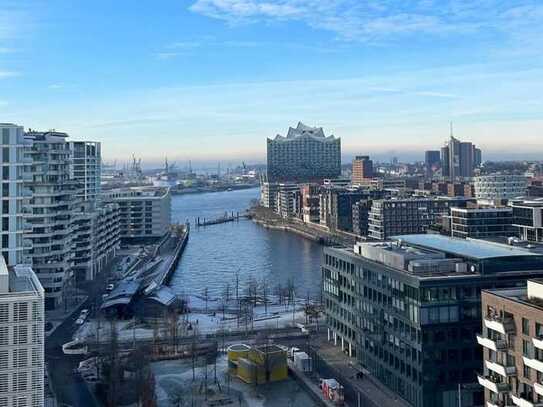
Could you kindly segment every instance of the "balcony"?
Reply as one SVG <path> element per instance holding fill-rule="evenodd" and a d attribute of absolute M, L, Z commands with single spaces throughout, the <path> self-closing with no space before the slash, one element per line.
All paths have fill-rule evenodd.
<path fill-rule="evenodd" d="M 515 405 L 519 407 L 543 407 L 543 403 L 535 403 L 530 401 L 526 399 L 521 396 L 511 394 L 511 398 L 514 404 Z"/>
<path fill-rule="evenodd" d="M 524 356 L 523 357 L 523 361 L 525 365 L 538 371 L 539 372 L 543 373 L 543 362 L 536 359 L 531 358 Z"/>
<path fill-rule="evenodd" d="M 543 337 L 539 336 L 537 337 L 532 338 L 532 340 L 534 347 L 538 349 L 543 350 Z"/>
<path fill-rule="evenodd" d="M 516 375 L 516 368 L 514 365 L 508 366 L 503 365 L 497 362 L 486 360 L 485 363 L 486 367 L 490 370 L 504 377 L 512 376 Z"/>
<path fill-rule="evenodd" d="M 505 341 L 503 340 L 495 340 L 488 338 L 484 337 L 481 335 L 477 335 L 477 340 L 478 344 L 488 349 L 490 349 L 494 351 L 500 351 L 505 350 L 507 346 Z"/>
<path fill-rule="evenodd" d="M 514 322 L 512 318 L 505 318 L 497 316 L 495 317 L 490 317 L 486 316 L 484 320 L 484 324 L 486 328 L 491 329 L 500 333 L 504 335 L 510 333 L 515 333 L 515 327 Z"/>
<path fill-rule="evenodd" d="M 477 375 L 478 381 L 480 385 L 493 392 L 494 393 L 501 393 L 510 391 L 510 386 L 508 383 L 504 383 L 496 381 L 495 379 L 489 376 L 485 376 Z"/>
<path fill-rule="evenodd" d="M 533 385 L 533 390 L 534 388 L 535 393 L 541 396 L 543 396 L 543 384 L 541 384 L 537 382 L 536 381 Z"/>

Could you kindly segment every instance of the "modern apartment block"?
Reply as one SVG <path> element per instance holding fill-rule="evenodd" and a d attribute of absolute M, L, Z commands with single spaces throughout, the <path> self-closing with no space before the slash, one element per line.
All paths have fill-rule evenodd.
<path fill-rule="evenodd" d="M 286 218 L 292 217 L 300 212 L 300 201 L 301 195 L 300 186 L 297 184 L 279 184 L 276 201 L 276 211 L 281 217 Z"/>
<path fill-rule="evenodd" d="M 371 209 L 372 201 L 368 199 L 364 199 L 355 203 L 352 207 L 352 219 L 353 233 L 359 236 L 366 237 L 368 236 L 369 228 L 369 213 Z"/>
<path fill-rule="evenodd" d="M 100 196 L 101 184 L 101 143 L 97 142 L 83 141 L 69 141 L 68 144 L 70 152 L 71 165 L 70 166 L 70 177 L 80 183 L 82 187 L 80 193 L 80 199 L 94 204 Z"/>
<path fill-rule="evenodd" d="M 527 179 L 524 175 L 512 174 L 501 174 L 492 174 L 475 177 L 474 182 L 475 197 L 479 200 L 494 202 L 512 199 L 524 196 L 526 194 L 527 184 Z"/>
<path fill-rule="evenodd" d="M 490 407 L 509 406 L 534 407 L 543 406 L 543 279 L 528 280 L 526 287 L 505 289 L 491 289 L 482 291 L 482 311 L 483 323 L 482 333 L 477 336 L 477 341 L 483 347 L 484 368 L 478 376 L 479 384 L 484 388 L 486 405 Z"/>
<path fill-rule="evenodd" d="M 320 190 L 320 186 L 317 184 L 306 184 L 301 187 L 302 220 L 307 223 L 319 223 L 320 217 L 320 200 L 319 196 Z"/>
<path fill-rule="evenodd" d="M 26 177 L 25 165 L 28 161 L 24 154 L 26 144 L 23 127 L 12 124 L 0 123 L 0 130 L 1 144 L 0 165 L 2 173 L 1 192 L 1 213 L 0 234 L 2 255 L 8 265 L 14 265 L 24 261 L 24 248 L 31 243 L 24 240 L 24 231 L 27 226 L 25 220 L 24 213 L 27 209 L 30 193 L 24 184 Z"/>
<path fill-rule="evenodd" d="M 356 156 L 352 164 L 352 183 L 356 185 L 363 185 L 369 182 L 373 177 L 373 162 L 369 156 Z"/>
<path fill-rule="evenodd" d="M 144 240 L 161 238 L 169 231 L 171 223 L 171 196 L 169 188 L 159 187 L 134 187 L 109 190 L 102 193 L 102 199 L 104 203 L 115 203 L 119 205 L 120 213 L 120 238 L 126 240 Z"/>
<path fill-rule="evenodd" d="M 298 122 L 297 128 L 289 128 L 286 138 L 278 135 L 273 139 L 267 139 L 267 182 L 306 182 L 323 180 L 325 178 L 335 178 L 341 175 L 341 146 L 340 139 L 333 136 L 326 137 L 322 128 L 310 127 Z"/>
<path fill-rule="evenodd" d="M 411 234 L 424 233 L 430 225 L 436 221 L 438 217 L 449 213 L 449 209 L 453 207 L 465 207 L 468 203 L 475 201 L 465 198 L 440 198 L 417 198 L 399 199 L 379 200 L 373 201 L 369 217 L 369 237 L 378 240 L 384 240 L 394 235 Z"/>
<path fill-rule="evenodd" d="M 3 258 L 0 258 L 0 407 L 44 407 L 44 291 L 38 279 L 29 266 L 18 265 L 8 269 Z"/>
<path fill-rule="evenodd" d="M 279 189 L 279 184 L 271 182 L 263 181 L 265 182 L 261 182 L 260 202 L 263 207 L 268 208 L 275 211 L 277 206 L 277 193 Z"/>
<path fill-rule="evenodd" d="M 32 195 L 28 207 L 28 212 L 25 216 L 30 228 L 24 236 L 32 242 L 32 246 L 27 252 L 30 258 L 33 269 L 40 280 L 46 294 L 45 305 L 47 309 L 57 307 L 68 295 L 67 287 L 71 279 L 75 253 L 73 249 L 74 227 L 74 215 L 80 202 L 80 188 L 77 182 L 70 178 L 70 151 L 66 139 L 68 134 L 53 131 L 47 132 L 29 131 L 25 136 L 30 144 L 27 154 L 31 161 L 30 168 L 30 177 L 24 184 L 30 190 Z"/>
<path fill-rule="evenodd" d="M 96 276 L 114 257 L 120 245 L 120 212 L 119 205 L 114 203 L 105 204 L 93 209 L 89 208 L 74 215 L 74 249 L 75 253 L 73 271 L 74 276 L 77 281 L 89 280 L 93 280 Z"/>
<path fill-rule="evenodd" d="M 543 200 L 536 200 L 532 201 L 524 201 L 512 202 L 511 205 L 513 212 L 513 226 L 517 229 L 519 237 L 524 240 L 534 242 L 543 242 Z"/>
<path fill-rule="evenodd" d="M 355 190 L 336 191 L 331 192 L 329 221 L 327 225 L 331 230 L 339 230 L 351 232 L 353 231 L 353 205 L 359 201 L 367 197 L 366 192 Z"/>
<path fill-rule="evenodd" d="M 509 237 L 515 235 L 515 230 L 513 227 L 513 212 L 512 208 L 506 207 L 480 207 L 476 208 L 451 208 L 450 213 L 450 224 L 451 236 L 462 238 L 471 238 L 482 239 L 500 237 Z"/>
<path fill-rule="evenodd" d="M 329 339 L 346 352 L 357 357 L 360 365 L 397 395 L 416 407 L 466 407 L 481 406 L 485 403 L 483 391 L 477 384 L 476 372 L 483 369 L 482 352 L 475 339 L 481 328 L 481 289 L 500 287 L 516 287 L 527 279 L 543 277 L 543 255 L 528 249 L 477 240 L 458 239 L 446 236 L 425 234 L 398 236 L 387 242 L 357 243 L 353 249 L 324 247 L 322 264 L 323 296 Z"/>
<path fill-rule="evenodd" d="M 470 142 L 463 142 L 451 136 L 449 140 L 441 150 L 442 176 L 454 180 L 460 178 L 468 178 L 473 177 L 475 168 L 481 164 L 481 150 L 477 148 Z"/>

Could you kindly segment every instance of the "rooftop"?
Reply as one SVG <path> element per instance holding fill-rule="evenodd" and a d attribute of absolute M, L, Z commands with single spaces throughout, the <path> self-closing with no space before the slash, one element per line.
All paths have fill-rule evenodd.
<path fill-rule="evenodd" d="M 0 255 L 0 294 L 28 294 L 43 293 L 43 289 L 31 267 L 27 265 L 18 265 L 14 267 L 7 267 L 4 258 Z"/>
<path fill-rule="evenodd" d="M 325 135 L 322 127 L 311 127 L 299 122 L 296 128 L 289 127 L 289 129 L 286 137 L 278 135 L 274 138 L 274 141 L 290 141 L 302 137 L 307 137 L 323 142 L 329 142 L 339 140 L 332 135 L 327 137 Z"/>
<path fill-rule="evenodd" d="M 529 256 L 542 258 L 541 259 L 543 269 L 543 254 L 526 249 L 482 240 L 472 239 L 463 239 L 434 234 L 416 234 L 412 235 L 392 236 L 392 240 L 401 241 L 406 244 L 447 253 L 456 256 L 470 259 L 481 260 L 498 258 L 525 257 Z"/>

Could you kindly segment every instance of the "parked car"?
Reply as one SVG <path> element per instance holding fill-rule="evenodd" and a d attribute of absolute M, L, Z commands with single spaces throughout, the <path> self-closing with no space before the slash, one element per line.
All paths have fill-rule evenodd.
<path fill-rule="evenodd" d="M 85 319 L 80 317 L 76 320 L 75 324 L 76 323 L 78 325 L 82 325 L 85 321 Z"/>
<path fill-rule="evenodd" d="M 82 312 L 80 313 L 82 317 L 84 314 L 85 318 L 87 315 L 88 317 L 89 311 L 88 309 L 84 309 L 80 311 Z"/>
<path fill-rule="evenodd" d="M 106 288 L 106 291 L 110 292 L 114 289 L 114 285 L 112 284 L 108 284 Z"/>

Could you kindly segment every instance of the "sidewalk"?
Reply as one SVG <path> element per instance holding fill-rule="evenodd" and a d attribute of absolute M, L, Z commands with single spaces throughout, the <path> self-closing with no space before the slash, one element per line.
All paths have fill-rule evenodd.
<path fill-rule="evenodd" d="M 326 335 L 319 335 L 313 343 L 311 347 L 317 352 L 318 357 L 322 363 L 326 365 L 323 370 L 334 374 L 334 377 L 345 387 L 346 395 L 346 402 L 349 397 L 349 405 L 352 407 L 362 406 L 375 407 L 410 407 L 410 404 L 398 396 L 372 376 L 366 372 L 361 379 L 356 377 L 360 370 L 358 361 L 354 358 L 348 356 L 342 352 L 340 347 L 334 346 L 332 342 L 327 341 Z M 347 393 L 350 389 L 350 398 Z"/>

